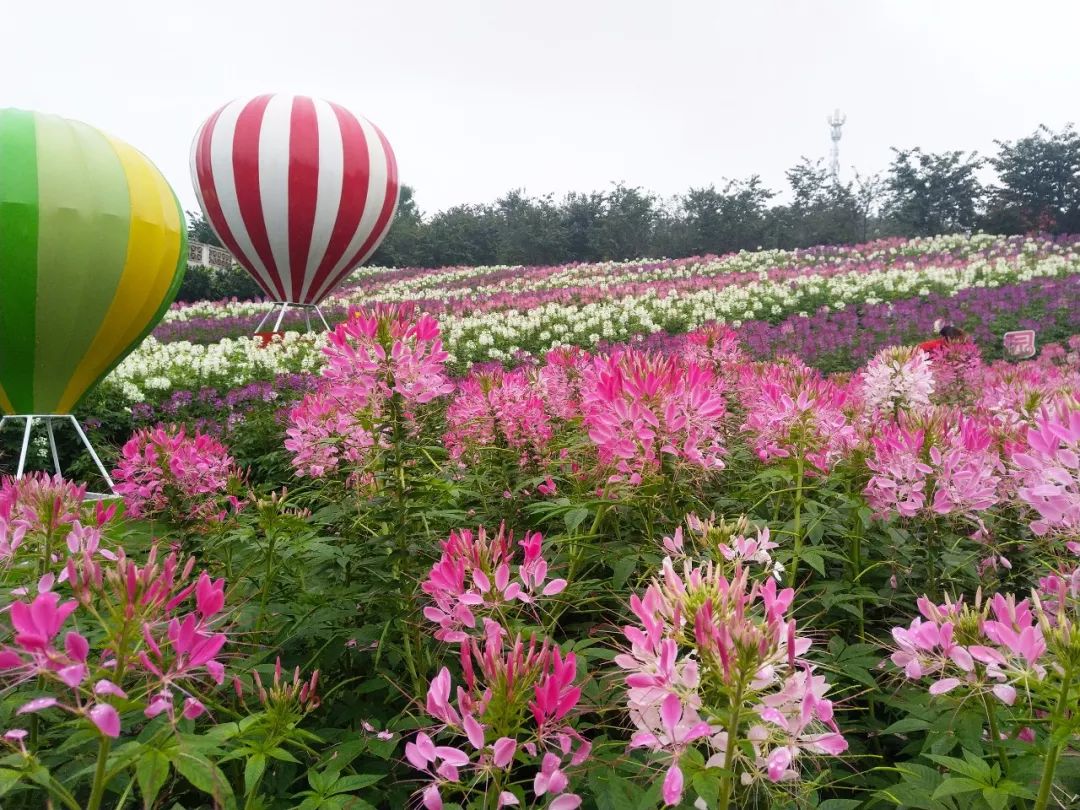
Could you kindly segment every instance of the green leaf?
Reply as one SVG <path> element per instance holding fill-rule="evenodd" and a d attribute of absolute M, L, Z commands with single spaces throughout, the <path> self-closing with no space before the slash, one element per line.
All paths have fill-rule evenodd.
<path fill-rule="evenodd" d="M 817 551 L 809 549 L 803 549 L 800 558 L 808 564 L 821 575 L 825 575 L 825 565 L 821 554 Z"/>
<path fill-rule="evenodd" d="M 167 780 L 170 769 L 169 759 L 157 749 L 150 748 L 144 750 L 136 767 L 136 777 L 140 793 L 143 799 L 143 806 L 148 810 L 152 807 L 161 789 Z"/>
<path fill-rule="evenodd" d="M 930 728 L 931 723 L 923 719 L 915 717 L 906 717 L 892 724 L 882 731 L 882 734 L 902 734 L 914 731 L 921 731 Z"/>
<path fill-rule="evenodd" d="M 1009 800 L 1009 795 L 992 787 L 984 787 L 982 793 L 983 797 L 992 810 L 1005 810 Z"/>
<path fill-rule="evenodd" d="M 949 796 L 982 790 L 984 785 L 974 780 L 964 777 L 951 777 L 942 782 L 933 793 L 932 798 L 936 800 Z"/>
<path fill-rule="evenodd" d="M 713 810 L 716 806 L 716 799 L 719 795 L 721 778 L 715 773 L 711 773 L 707 771 L 697 773 L 693 777 L 692 784 L 699 797 L 703 798 L 709 810 Z"/>
<path fill-rule="evenodd" d="M 978 782 L 983 786 L 988 784 L 992 781 L 991 772 L 991 767 L 982 760 L 975 757 L 961 759 L 947 756 L 928 754 L 928 758 L 952 771 L 960 774 Z"/>
<path fill-rule="evenodd" d="M 6 768 L 0 768 L 0 797 L 6 793 L 20 781 L 22 775 L 20 772 Z"/>
<path fill-rule="evenodd" d="M 262 777 L 266 768 L 266 756 L 261 753 L 255 753 L 247 759 L 245 766 L 244 779 L 245 795 L 251 795 L 254 791 Z"/>
<path fill-rule="evenodd" d="M 1030 799 L 1036 799 L 1036 794 L 1032 790 L 1012 780 L 1003 780 L 995 786 L 998 791 L 1014 796 Z"/>
<path fill-rule="evenodd" d="M 852 810 L 862 804 L 862 800 L 854 799 L 837 799 L 827 799 L 817 805 L 817 810 Z"/>
<path fill-rule="evenodd" d="M 616 590 L 621 590 L 636 567 L 638 560 L 636 556 L 631 555 L 622 558 L 615 562 L 613 566 L 612 587 Z"/>
<path fill-rule="evenodd" d="M 186 752 L 179 752 L 172 758 L 173 766 L 193 787 L 213 797 L 220 802 L 227 798 L 226 804 L 231 807 L 235 802 L 230 785 L 218 766 L 203 756 Z"/>
<path fill-rule="evenodd" d="M 583 522 L 589 517 L 590 513 L 588 509 L 582 507 L 578 507 L 568 511 L 564 515 L 564 521 L 566 528 L 569 533 L 574 533 Z"/>
<path fill-rule="evenodd" d="M 385 775 L 381 774 L 360 774 L 339 778 L 330 788 L 328 792 L 332 794 L 336 794 L 354 791 L 367 787 L 376 783 L 383 779 Z"/>

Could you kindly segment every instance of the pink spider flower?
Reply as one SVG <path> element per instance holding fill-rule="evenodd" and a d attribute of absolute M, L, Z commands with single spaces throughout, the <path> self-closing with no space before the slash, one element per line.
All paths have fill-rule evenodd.
<path fill-rule="evenodd" d="M 689 362 L 702 368 L 708 368 L 718 375 L 725 378 L 734 378 L 739 368 L 746 363 L 746 356 L 740 345 L 737 333 L 728 326 L 713 322 L 687 333 L 681 349 L 682 356 Z"/>
<path fill-rule="evenodd" d="M 440 626 L 434 635 L 441 641 L 456 643 L 464 641 L 470 632 L 478 629 L 477 612 L 497 614 L 517 603 L 532 604 L 536 598 L 558 595 L 566 586 L 566 579 L 547 579 L 548 565 L 542 554 L 542 537 L 538 532 L 528 533 L 517 544 L 523 551 L 523 560 L 516 563 L 513 536 L 501 525 L 499 531 L 491 536 L 482 526 L 475 534 L 470 530 L 453 531 L 447 540 L 441 541 L 442 553 L 421 585 L 421 589 L 435 603 L 424 608 L 424 617 Z"/>
<path fill-rule="evenodd" d="M 1055 409 L 1043 409 L 1034 426 L 1028 429 L 1023 448 L 1012 454 L 1010 461 L 1018 499 L 1039 516 L 1030 523 L 1032 531 L 1041 536 L 1051 534 L 1073 543 L 1080 541 L 1080 408 L 1063 405 Z"/>
<path fill-rule="evenodd" d="M 777 382 L 763 381 L 757 391 L 750 392 L 743 398 L 747 414 L 742 430 L 750 434 L 755 452 L 762 461 L 767 463 L 776 459 L 803 458 L 810 464 L 809 472 L 826 473 L 856 446 L 858 437 L 844 410 L 848 395 L 844 388 L 811 374 L 788 374 L 778 372 L 774 375 L 766 375 L 766 380 L 776 377 Z"/>
<path fill-rule="evenodd" d="M 488 780 L 494 770 L 508 771 L 516 765 L 531 764 L 535 769 L 533 789 L 537 796 L 552 796 L 552 807 L 577 808 L 580 798 L 568 791 L 569 777 L 564 768 L 581 764 L 589 756 L 589 743 L 572 727 L 580 698 L 576 657 L 571 653 L 564 655 L 548 641 L 538 643 L 535 637 L 526 642 L 519 636 L 509 642 L 505 629 L 490 622 L 483 644 L 470 638 L 461 645 L 463 683 L 455 690 L 449 670 L 444 667 L 431 682 L 426 697 L 426 712 L 440 724 L 433 731 L 420 733 L 406 745 L 406 758 L 413 767 L 426 773 L 431 780 L 421 791 L 421 801 L 425 807 L 441 806 L 444 791 L 488 789 Z M 511 793 L 499 797 L 499 806 L 511 806 L 517 802 Z M 439 745 L 434 738 L 455 737 L 455 745 Z"/>
<path fill-rule="evenodd" d="M 353 469 L 352 484 L 365 479 L 354 471 L 365 464 L 373 448 L 385 445 L 391 401 L 401 402 L 406 430 L 415 432 L 416 409 L 454 390 L 443 369 L 448 354 L 443 350 L 437 321 L 427 315 L 416 316 L 408 307 L 379 306 L 369 311 L 356 310 L 330 333 L 318 390 L 309 394 L 290 411 L 285 447 L 293 453 L 293 465 L 299 475 L 321 478 L 345 465 Z"/>
<path fill-rule="evenodd" d="M 1011 595 L 996 594 L 989 603 L 969 609 L 962 602 L 935 605 L 924 598 L 919 600 L 921 618 L 914 619 L 908 628 L 893 628 L 893 636 L 899 647 L 892 655 L 892 662 L 902 669 L 908 679 L 934 678 L 928 690 L 932 696 L 951 692 L 959 687 L 988 691 L 1006 705 L 1013 705 L 1017 697 L 1017 685 L 1027 688 L 1046 678 L 1047 670 L 1041 659 L 1047 649 L 1038 621 L 1027 600 L 1018 601 Z M 966 628 L 967 637 L 963 644 L 956 639 L 959 627 Z"/>
<path fill-rule="evenodd" d="M 823 698 L 828 686 L 804 659 L 811 642 L 797 635 L 794 621 L 788 617 L 794 594 L 791 589 L 779 589 L 774 579 L 752 581 L 739 554 L 734 556 L 731 576 L 714 563 L 686 560 L 680 573 L 668 558 L 642 596 L 632 595 L 629 607 L 638 621 L 623 629 L 630 648 L 614 659 L 624 670 L 630 718 L 636 728 L 630 747 L 645 747 L 671 756 L 660 791 L 667 805 L 679 803 L 686 788 L 679 760 L 689 747 L 702 747 L 710 766 L 738 769 L 744 784 L 758 773 L 787 774 L 800 751 L 837 755 L 847 748 L 832 719 L 831 703 Z M 734 730 L 747 745 L 738 747 L 735 762 L 727 762 L 727 732 L 719 721 L 707 722 L 701 717 L 725 718 L 735 691 L 744 699 L 758 699 L 764 717 L 742 718 Z M 748 553 L 753 542 L 742 537 L 734 543 Z"/>
<path fill-rule="evenodd" d="M 934 401 L 943 404 L 964 404 L 973 401 L 984 370 L 978 345 L 967 341 L 948 341 L 930 352 L 930 360 L 935 380 Z"/>
<path fill-rule="evenodd" d="M 59 475 L 33 472 L 20 479 L 9 476 L 0 477 L 0 519 L 25 523 L 32 531 L 49 532 L 80 519 L 86 520 L 84 501 L 87 488 L 66 480 Z M 95 512 L 100 518 L 99 525 L 112 517 L 115 507 L 108 509 L 99 505 Z"/>
<path fill-rule="evenodd" d="M 873 474 L 864 492 L 872 509 L 882 518 L 894 513 L 906 518 L 921 514 L 956 515 L 977 521 L 978 513 L 998 503 L 1004 468 L 986 423 L 979 418 L 954 411 L 931 409 L 920 415 L 902 414 L 897 422 L 878 425 L 871 439 L 872 454 L 865 463 Z"/>
<path fill-rule="evenodd" d="M 458 393 L 447 409 L 448 430 L 442 439 L 452 459 L 477 463 L 484 449 L 501 448 L 512 452 L 523 467 L 540 463 L 547 455 L 547 448 L 554 430 L 541 390 L 523 370 L 508 372 L 499 369 L 484 373 L 476 373 L 459 384 Z"/>
<path fill-rule="evenodd" d="M 545 364 L 539 369 L 536 380 L 543 398 L 545 407 L 552 418 L 561 421 L 568 421 L 581 416 L 586 371 L 590 368 L 593 360 L 591 355 L 584 350 L 576 347 L 567 346 L 553 349 L 547 353 Z"/>
<path fill-rule="evenodd" d="M 814 675 L 808 667 L 791 673 L 780 690 L 763 697 L 758 711 L 761 718 L 767 724 L 774 747 L 764 758 L 768 778 L 774 782 L 798 779 L 800 773 L 792 767 L 801 752 L 837 756 L 847 751 L 848 743 L 839 731 L 834 719 L 832 703 L 824 697 L 829 687 L 823 676 Z"/>
<path fill-rule="evenodd" d="M 210 524 L 223 522 L 230 509 L 239 509 L 243 502 L 229 493 L 242 484 L 243 475 L 225 446 L 215 438 L 197 431 L 190 438 L 183 427 L 164 426 L 136 432 L 122 448 L 120 465 L 115 472 L 117 492 L 124 496 L 127 513 L 134 517 L 163 517 L 186 524 Z"/>
<path fill-rule="evenodd" d="M 629 349 L 609 356 L 596 358 L 586 374 L 583 390 L 583 408 L 587 432 L 598 450 L 600 463 L 616 470 L 609 480 L 637 483 L 645 476 L 658 472 L 665 456 L 688 466 L 708 470 L 724 469 L 723 422 L 726 411 L 723 382 L 710 371 L 676 358 Z"/>

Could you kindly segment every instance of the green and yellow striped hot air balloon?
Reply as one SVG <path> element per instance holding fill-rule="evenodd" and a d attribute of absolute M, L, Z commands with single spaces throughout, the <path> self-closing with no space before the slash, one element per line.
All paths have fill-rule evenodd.
<path fill-rule="evenodd" d="M 0 109 L 0 412 L 11 414 L 66 414 L 149 333 L 171 303 L 180 284 L 187 261 L 186 228 L 177 197 L 157 168 L 139 151 L 83 123 L 17 109 Z"/>

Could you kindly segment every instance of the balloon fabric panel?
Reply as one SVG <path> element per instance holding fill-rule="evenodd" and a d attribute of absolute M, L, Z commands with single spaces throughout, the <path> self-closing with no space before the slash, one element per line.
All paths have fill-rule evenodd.
<path fill-rule="evenodd" d="M 33 113 L 8 109 L 0 111 L 0 300 L 3 304 L 0 308 L 0 409 L 8 413 L 32 411 L 34 365 L 38 208 L 37 204 L 36 139 Z"/>
<path fill-rule="evenodd" d="M 120 160 L 127 182 L 131 212 L 126 256 L 121 276 L 105 318 L 64 393 L 59 407 L 62 411 L 74 407 L 79 397 L 107 372 L 120 352 L 139 337 L 153 317 L 167 293 L 178 270 L 177 259 L 178 252 L 186 263 L 186 251 L 180 250 L 183 232 L 177 203 L 171 190 L 153 166 L 131 146 L 110 138 L 110 144 Z"/>
<path fill-rule="evenodd" d="M 83 124 L 49 116 L 37 116 L 39 205 L 40 209 L 38 252 L 37 324 L 49 326 L 39 330 L 36 341 L 35 402 L 48 403 L 50 410 L 65 412 L 60 399 L 104 318 L 114 296 L 126 258 L 131 210 L 123 171 L 118 158 L 103 134 Z"/>

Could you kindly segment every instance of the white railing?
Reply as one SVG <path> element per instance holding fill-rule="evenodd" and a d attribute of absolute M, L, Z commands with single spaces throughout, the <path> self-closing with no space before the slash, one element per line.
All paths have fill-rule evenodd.
<path fill-rule="evenodd" d="M 193 265 L 223 269 L 229 269 L 234 265 L 234 260 L 231 254 L 223 248 L 196 242 L 189 242 L 189 263 Z"/>

